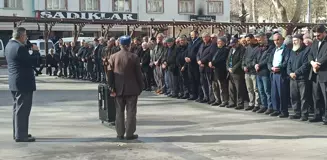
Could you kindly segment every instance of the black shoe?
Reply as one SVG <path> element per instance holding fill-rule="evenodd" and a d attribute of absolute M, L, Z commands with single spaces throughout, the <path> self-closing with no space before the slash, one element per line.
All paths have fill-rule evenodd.
<path fill-rule="evenodd" d="M 117 136 L 117 139 L 122 140 L 124 140 L 124 136 Z"/>
<path fill-rule="evenodd" d="M 316 117 L 314 117 L 308 121 L 313 123 L 316 122 L 322 122 L 323 121 L 321 117 L 320 118 Z"/>
<path fill-rule="evenodd" d="M 200 103 L 208 103 L 209 100 L 207 99 L 202 99 L 202 100 L 198 102 Z"/>
<path fill-rule="evenodd" d="M 244 109 L 244 106 L 239 106 L 235 108 L 236 110 L 240 110 Z"/>
<path fill-rule="evenodd" d="M 190 97 L 187 95 L 183 95 L 185 96 L 181 97 L 181 99 L 188 99 Z"/>
<path fill-rule="evenodd" d="M 203 100 L 199 98 L 195 100 L 195 102 L 199 102 Z"/>
<path fill-rule="evenodd" d="M 235 108 L 236 106 L 232 104 L 231 104 L 226 107 L 227 108 Z"/>
<path fill-rule="evenodd" d="M 131 140 L 138 139 L 138 135 L 136 134 L 130 137 L 126 137 L 126 140 Z"/>
<path fill-rule="evenodd" d="M 264 114 L 269 115 L 273 113 L 275 111 L 272 109 L 267 109 L 264 113 Z"/>
<path fill-rule="evenodd" d="M 28 134 L 28 138 L 32 137 L 32 135 L 30 134 Z M 15 137 L 12 138 L 15 140 Z"/>
<path fill-rule="evenodd" d="M 261 107 L 257 106 L 253 108 L 252 112 L 257 112 L 257 111 L 261 109 L 259 108 Z"/>
<path fill-rule="evenodd" d="M 277 117 L 282 118 L 288 118 L 289 116 L 289 114 L 287 113 L 282 113 Z"/>
<path fill-rule="evenodd" d="M 298 115 L 294 114 L 296 115 L 292 115 L 288 118 L 293 119 L 300 119 L 301 117 L 302 116 Z"/>
<path fill-rule="evenodd" d="M 210 105 L 212 106 L 218 106 L 222 103 L 216 102 L 215 102 Z"/>
<path fill-rule="evenodd" d="M 208 104 L 211 105 L 215 103 L 215 101 L 208 101 Z"/>
<path fill-rule="evenodd" d="M 245 111 L 253 110 L 254 108 L 254 106 L 247 106 L 249 107 L 245 108 Z"/>
<path fill-rule="evenodd" d="M 15 139 L 15 142 L 34 142 L 37 140 L 33 137 L 29 137 L 26 139 Z"/>
<path fill-rule="evenodd" d="M 308 121 L 308 116 L 303 116 L 299 119 L 302 121 Z"/>
<path fill-rule="evenodd" d="M 224 103 L 223 103 L 218 106 L 220 107 L 228 107 L 228 104 Z"/>
<path fill-rule="evenodd" d="M 327 121 L 325 121 L 327 120 L 323 121 L 323 125 L 327 125 Z"/>
<path fill-rule="evenodd" d="M 171 98 L 178 98 L 178 95 L 171 95 Z"/>
<path fill-rule="evenodd" d="M 279 111 L 275 111 L 272 113 L 268 115 L 273 116 L 279 116 L 280 114 L 280 112 Z"/>
<path fill-rule="evenodd" d="M 172 94 L 168 94 L 167 97 L 172 97 L 173 95 Z"/>
<path fill-rule="evenodd" d="M 257 112 L 258 113 L 263 113 L 267 111 L 267 108 L 265 107 L 260 108 Z"/>
<path fill-rule="evenodd" d="M 194 97 L 189 97 L 188 100 L 196 100 L 196 98 Z"/>

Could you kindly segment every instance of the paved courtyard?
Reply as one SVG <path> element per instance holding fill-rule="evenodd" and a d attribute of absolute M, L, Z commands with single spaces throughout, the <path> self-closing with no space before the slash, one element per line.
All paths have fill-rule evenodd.
<path fill-rule="evenodd" d="M 30 132 L 37 138 L 37 142 L 31 143 L 15 143 L 12 139 L 12 102 L 11 95 L 7 90 L 8 86 L 6 70 L 0 68 L 0 160 L 7 160 L 93 160 L 228 160 L 320 160 L 327 159 L 327 127 L 320 124 L 315 124 L 271 117 L 254 113 L 224 108 L 219 108 L 187 101 L 167 98 L 163 96 L 157 96 L 152 93 L 146 92 L 139 98 L 138 109 L 138 123 L 137 132 L 140 136 L 139 140 L 129 141 L 122 141 L 116 140 L 116 134 L 113 127 L 101 124 L 98 119 L 97 96 L 97 84 L 83 81 L 60 79 L 43 75 L 36 78 L 38 90 L 35 94 L 30 123 Z"/>

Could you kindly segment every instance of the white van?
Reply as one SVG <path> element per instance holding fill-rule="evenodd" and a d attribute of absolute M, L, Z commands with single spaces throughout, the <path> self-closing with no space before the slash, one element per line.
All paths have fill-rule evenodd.
<path fill-rule="evenodd" d="M 0 38 L 0 58 L 4 58 L 5 57 L 4 52 L 4 48 L 5 50 L 3 42 Z"/>
<path fill-rule="evenodd" d="M 43 39 L 39 39 L 35 40 L 29 40 L 31 44 L 36 45 L 39 49 L 39 53 L 40 51 L 41 56 L 46 56 L 45 47 L 45 40 Z M 50 40 L 48 40 L 48 48 L 49 50 L 54 48 L 54 45 L 52 41 Z M 32 50 L 28 51 L 31 53 L 29 54 L 32 54 Z"/>

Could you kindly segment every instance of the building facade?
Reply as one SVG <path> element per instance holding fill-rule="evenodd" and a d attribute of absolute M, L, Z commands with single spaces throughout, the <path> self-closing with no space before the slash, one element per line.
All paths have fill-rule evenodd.
<path fill-rule="evenodd" d="M 0 16 L 16 16 L 48 18 L 63 18 L 100 19 L 147 21 L 151 19 L 159 21 L 168 21 L 172 20 L 181 21 L 191 21 L 198 20 L 226 22 L 230 22 L 230 4 L 229 0 L 0 0 Z M 69 34 L 73 30 L 73 26 L 69 24 L 57 24 L 51 29 L 53 31 L 62 33 L 58 36 L 69 36 Z M 39 31 L 43 31 L 43 23 L 38 28 L 37 24 L 28 23 L 24 23 L 21 25 L 29 30 Z M 88 25 L 83 28 L 83 32 L 100 32 L 102 26 L 96 25 Z M 0 22 L 0 31 L 12 30 L 13 24 Z M 125 26 L 114 26 L 110 31 L 119 32 L 125 32 Z M 145 30 L 139 27 L 136 31 L 143 31 Z"/>

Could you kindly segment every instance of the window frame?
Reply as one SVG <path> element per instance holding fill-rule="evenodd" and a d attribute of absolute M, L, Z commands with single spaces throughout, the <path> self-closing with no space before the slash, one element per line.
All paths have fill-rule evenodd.
<path fill-rule="evenodd" d="M 130 11 L 115 11 L 115 1 L 117 0 L 112 0 L 112 12 L 117 13 L 132 13 L 132 0 L 128 0 L 129 2 Z"/>
<path fill-rule="evenodd" d="M 195 0 L 178 0 L 178 14 L 184 14 L 182 15 L 186 14 L 185 15 L 195 14 Z M 183 1 L 192 1 L 193 3 L 193 12 L 181 12 L 180 9 L 180 2 L 182 2 Z"/>
<path fill-rule="evenodd" d="M 65 0 L 64 9 L 59 9 L 61 8 L 58 9 L 48 8 L 48 0 L 45 0 L 45 6 L 46 10 L 55 11 L 63 11 L 61 10 L 67 11 L 68 9 L 68 0 Z M 59 1 L 61 0 L 57 0 Z"/>
<path fill-rule="evenodd" d="M 152 0 L 146 0 L 146 13 L 153 14 L 163 14 L 165 9 L 165 5 L 164 7 L 165 3 L 165 0 L 161 0 L 162 2 L 162 11 L 160 12 L 153 12 L 148 10 L 148 2 L 150 1 L 154 1 Z"/>
<path fill-rule="evenodd" d="M 207 14 L 210 15 L 223 15 L 224 13 L 224 0 L 207 0 Z M 222 11 L 221 9 L 222 12 L 221 13 L 217 12 L 210 12 L 209 7 L 209 2 L 213 2 L 216 3 L 214 2 L 218 3 L 222 3 Z M 217 4 L 216 6 L 218 6 Z"/>
<path fill-rule="evenodd" d="M 6 1 L 7 1 L 8 6 L 9 5 L 9 1 L 11 1 L 11 0 L 4 0 L 3 3 L 3 8 L 6 9 L 12 9 L 23 10 L 24 7 L 23 6 L 24 0 L 13 0 L 16 2 L 16 6 L 14 7 L 9 7 L 11 6 L 6 7 L 5 5 Z M 21 7 L 17 7 L 17 1 L 21 3 Z"/>
<path fill-rule="evenodd" d="M 98 1 L 97 7 L 99 8 L 96 10 L 86 10 L 88 9 L 82 10 L 82 1 L 84 1 L 84 5 L 85 5 L 85 1 L 87 0 L 79 0 L 79 9 L 80 11 L 89 12 L 96 11 L 100 11 L 100 5 L 101 7 L 100 2 L 101 4 L 100 0 L 96 0 Z M 86 6 L 85 7 L 86 9 Z"/>

